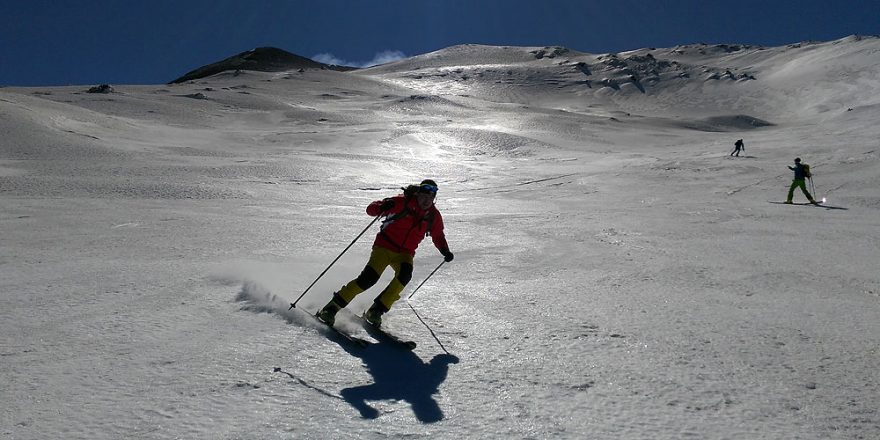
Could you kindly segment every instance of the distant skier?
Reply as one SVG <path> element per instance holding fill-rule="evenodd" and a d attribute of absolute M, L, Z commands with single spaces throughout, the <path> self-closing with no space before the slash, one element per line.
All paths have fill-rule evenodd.
<path fill-rule="evenodd" d="M 787 167 L 794 172 L 794 178 L 791 184 L 785 204 L 791 204 L 795 188 L 799 187 L 810 202 L 815 205 L 818 205 L 809 192 L 806 187 L 805 179 L 811 177 L 810 167 L 806 164 L 802 164 L 800 158 L 794 158 L 795 167 Z"/>
<path fill-rule="evenodd" d="M 418 185 L 408 185 L 403 194 L 370 203 L 365 210 L 369 216 L 386 216 L 374 242 L 369 261 L 359 276 L 342 287 L 324 307 L 315 315 L 321 320 L 332 326 L 337 312 L 348 305 L 356 296 L 376 284 L 384 270 L 390 266 L 395 272 L 395 277 L 374 301 L 373 305 L 364 313 L 364 319 L 377 327 L 381 326 L 381 318 L 400 297 L 400 294 L 412 277 L 414 256 L 417 247 L 426 236 L 431 236 L 433 243 L 443 256 L 446 262 L 451 262 L 453 257 L 445 238 L 442 216 L 433 204 L 438 190 L 437 184 L 433 180 L 425 179 Z"/>
<path fill-rule="evenodd" d="M 734 150 L 730 153 L 730 156 L 734 156 L 734 155 L 738 157 L 741 151 L 744 152 L 744 146 L 743 139 L 740 139 L 735 142 L 734 146 Z"/>

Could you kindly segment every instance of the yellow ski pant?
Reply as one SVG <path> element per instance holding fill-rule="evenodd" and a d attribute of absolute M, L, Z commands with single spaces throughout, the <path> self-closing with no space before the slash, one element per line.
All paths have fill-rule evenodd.
<path fill-rule="evenodd" d="M 380 294 L 375 301 L 381 304 L 388 310 L 400 298 L 400 294 L 412 277 L 413 263 L 413 256 L 407 253 L 397 252 L 378 246 L 374 246 L 368 262 L 360 276 L 356 279 L 349 282 L 337 293 L 347 305 L 354 297 L 373 286 L 378 280 L 386 268 L 390 266 L 395 272 L 395 276 L 390 283 Z"/>

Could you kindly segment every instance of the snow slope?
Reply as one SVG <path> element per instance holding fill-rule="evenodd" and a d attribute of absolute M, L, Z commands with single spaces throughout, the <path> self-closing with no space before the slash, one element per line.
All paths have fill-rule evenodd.
<path fill-rule="evenodd" d="M 0 439 L 73 438 L 446 438 L 743 439 L 867 439 L 879 436 L 880 280 L 880 167 L 878 145 L 880 39 L 849 37 L 842 40 L 767 48 L 732 45 L 695 45 L 596 55 L 560 48 L 458 46 L 361 71 L 228 72 L 180 85 L 117 86 L 112 94 L 89 94 L 84 87 L 0 88 L 0 364 Z M 456 261 L 444 265 L 409 302 L 438 338 L 437 342 L 403 299 L 386 317 L 387 327 L 420 343 L 412 353 L 381 344 L 357 350 L 304 316 L 324 304 L 334 290 L 358 274 L 369 253 L 372 228 L 291 311 L 288 306 L 370 221 L 363 207 L 427 176 L 441 183 L 438 199 Z M 817 197 L 828 199 L 825 207 L 781 205 L 792 177 L 787 167 L 797 155 L 812 166 Z M 443 260 L 427 241 L 417 255 L 414 279 L 404 297 Z M 378 292 L 378 287 L 361 295 L 340 318 L 339 327 L 361 334 L 355 318 Z M 727 156 L 738 138 L 745 139 L 745 157 Z"/>

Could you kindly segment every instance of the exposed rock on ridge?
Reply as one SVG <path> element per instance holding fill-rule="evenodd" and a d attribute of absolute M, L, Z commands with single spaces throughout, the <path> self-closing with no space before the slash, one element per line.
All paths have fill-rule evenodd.
<path fill-rule="evenodd" d="M 270 72 L 283 71 L 295 69 L 324 69 L 346 71 L 355 69 L 351 67 L 329 65 L 311 60 L 274 47 L 261 47 L 240 53 L 225 59 L 196 69 L 170 82 L 171 84 L 184 82 L 202 78 L 226 71 L 248 70 Z"/>

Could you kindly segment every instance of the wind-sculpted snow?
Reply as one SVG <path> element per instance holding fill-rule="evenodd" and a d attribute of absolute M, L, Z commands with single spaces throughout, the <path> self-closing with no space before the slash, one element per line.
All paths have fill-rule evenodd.
<path fill-rule="evenodd" d="M 746 115 L 733 115 L 729 116 L 721 116 L 711 117 L 701 120 L 683 120 L 676 123 L 684 128 L 710 132 L 744 132 L 774 125 L 770 122 Z"/>
<path fill-rule="evenodd" d="M 485 156 L 524 157 L 534 155 L 535 150 L 542 150 L 552 149 L 553 146 L 538 140 L 516 135 L 492 130 L 466 129 L 454 129 L 430 131 L 425 130 L 416 135 L 421 141 L 438 147 L 445 152 L 450 152 L 458 156 Z"/>

